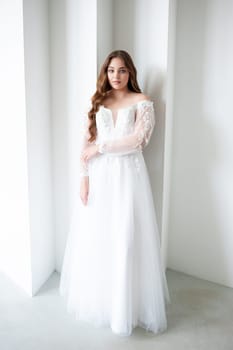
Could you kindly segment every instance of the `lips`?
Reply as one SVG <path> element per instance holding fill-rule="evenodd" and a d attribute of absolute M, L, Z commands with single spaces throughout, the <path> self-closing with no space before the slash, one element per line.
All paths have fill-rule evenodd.
<path fill-rule="evenodd" d="M 120 81 L 113 81 L 113 83 L 120 83 Z"/>

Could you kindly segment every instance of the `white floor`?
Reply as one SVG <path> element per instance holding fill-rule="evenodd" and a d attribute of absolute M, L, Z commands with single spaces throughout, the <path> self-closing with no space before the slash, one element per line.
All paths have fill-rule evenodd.
<path fill-rule="evenodd" d="M 232 350 L 233 346 L 233 290 L 228 288 L 182 274 L 168 269 L 167 276 L 172 302 L 168 308 L 168 329 L 164 334 L 156 335 L 139 328 L 135 329 L 130 337 L 120 337 L 112 333 L 110 329 L 97 329 L 91 326 L 75 320 L 72 315 L 67 313 L 64 301 L 58 294 L 59 274 L 54 273 L 36 296 L 32 298 L 28 297 L 23 291 L 16 287 L 4 276 L 0 274 L 0 350 L 71 350 L 75 349 L 82 350 L 110 350 L 129 349 L 136 350 L 140 349 L 147 350 Z"/>

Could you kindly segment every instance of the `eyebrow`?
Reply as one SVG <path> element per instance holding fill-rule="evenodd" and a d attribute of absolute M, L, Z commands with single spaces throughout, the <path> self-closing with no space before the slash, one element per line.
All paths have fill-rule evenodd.
<path fill-rule="evenodd" d="M 124 66 L 120 67 L 119 68 L 119 69 L 123 68 L 127 68 Z M 112 66 L 108 66 L 108 68 L 115 68 Z"/>

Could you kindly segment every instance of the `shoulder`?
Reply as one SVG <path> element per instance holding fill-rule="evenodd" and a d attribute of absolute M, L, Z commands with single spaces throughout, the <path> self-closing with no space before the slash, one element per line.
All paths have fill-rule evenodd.
<path fill-rule="evenodd" d="M 150 101 L 151 100 L 149 96 L 142 93 L 140 93 L 138 97 L 138 102 L 146 100 Z"/>
<path fill-rule="evenodd" d="M 153 101 L 149 96 L 142 93 L 140 93 L 139 95 L 138 93 L 137 100 L 136 99 L 135 103 L 137 107 L 137 109 L 144 109 L 142 110 L 147 109 L 149 108 L 153 110 L 154 106 L 154 102 Z"/>
<path fill-rule="evenodd" d="M 147 95 L 143 93 L 135 93 L 134 96 L 134 103 L 138 103 L 144 101 L 151 101 L 151 98 Z"/>
<path fill-rule="evenodd" d="M 137 113 L 142 114 L 144 114 L 144 112 L 150 113 L 153 119 L 154 106 L 154 102 L 149 96 L 144 94 L 140 94 L 140 95 L 136 103 L 135 102 Z"/>

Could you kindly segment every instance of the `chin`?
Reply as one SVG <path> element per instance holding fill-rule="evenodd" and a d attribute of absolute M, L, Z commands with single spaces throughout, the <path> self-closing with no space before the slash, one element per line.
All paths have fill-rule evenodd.
<path fill-rule="evenodd" d="M 120 85 L 112 85 L 112 88 L 116 90 L 120 90 L 125 88 L 127 85 L 126 86 Z"/>

